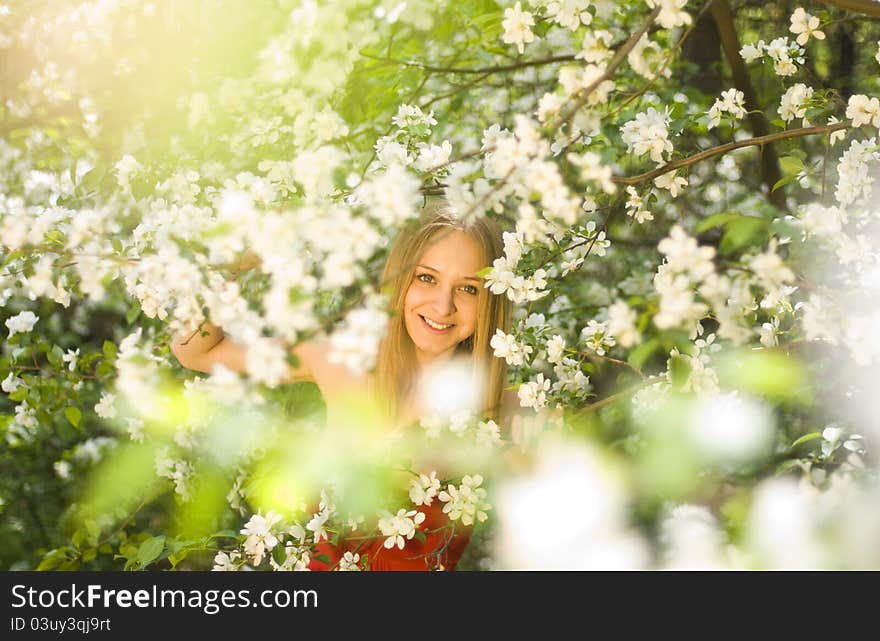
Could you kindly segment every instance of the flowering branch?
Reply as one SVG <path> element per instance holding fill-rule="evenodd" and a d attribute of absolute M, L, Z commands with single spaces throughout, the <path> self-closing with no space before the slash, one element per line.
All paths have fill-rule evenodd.
<path fill-rule="evenodd" d="M 668 67 L 673 58 L 688 37 L 696 27 L 700 19 L 707 10 L 717 4 L 717 0 L 709 0 L 700 10 L 692 23 L 682 34 L 670 50 L 668 54 L 664 59 L 663 64 L 658 68 L 649 81 L 605 117 L 609 118 L 617 114 L 652 87 Z"/>
<path fill-rule="evenodd" d="M 626 368 L 628 368 L 635 372 L 638 376 L 644 380 L 648 379 L 640 370 L 628 362 L 613 358 L 606 355 L 600 355 L 594 352 L 576 352 L 577 355 L 581 355 L 590 358 L 595 358 L 610 362 Z"/>
<path fill-rule="evenodd" d="M 441 73 L 486 74 L 502 73 L 535 66 L 541 66 L 558 62 L 570 61 L 574 59 L 574 54 L 560 55 L 539 59 L 522 61 L 522 62 L 505 65 L 471 68 L 434 66 L 416 61 L 409 61 L 361 53 L 363 57 L 375 60 L 397 64 L 405 66 L 416 67 L 431 72 Z"/>
<path fill-rule="evenodd" d="M 652 384 L 666 380 L 666 375 L 655 375 L 644 380 L 640 383 L 605 398 L 601 400 L 586 406 L 574 412 L 574 415 L 585 414 L 599 409 L 625 397 L 631 395 L 639 390 Z"/>
<path fill-rule="evenodd" d="M 585 105 L 593 91 L 603 82 L 611 76 L 622 63 L 660 13 L 661 6 L 657 5 L 640 28 L 630 36 L 628 40 L 619 48 L 606 67 L 603 73 L 595 79 L 592 83 L 575 94 L 576 98 L 573 104 L 570 99 L 566 106 L 571 105 L 567 111 L 564 106 L 560 111 L 557 120 L 550 125 L 549 129 L 554 130 L 559 128 L 564 124 L 569 123 L 580 108 Z"/>
<path fill-rule="evenodd" d="M 760 146 L 776 141 L 816 134 L 831 133 L 851 126 L 850 120 L 834 124 L 794 129 L 725 144 L 710 148 L 688 157 L 672 161 L 654 170 L 631 177 L 615 177 L 611 179 L 614 183 L 629 185 L 639 184 L 670 172 L 737 149 L 753 146 Z"/>

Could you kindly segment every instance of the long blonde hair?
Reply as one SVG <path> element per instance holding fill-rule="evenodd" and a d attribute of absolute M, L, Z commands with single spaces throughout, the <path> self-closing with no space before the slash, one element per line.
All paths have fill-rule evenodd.
<path fill-rule="evenodd" d="M 483 216 L 466 222 L 458 218 L 455 210 L 446 200 L 430 201 L 423 209 L 419 219 L 401 231 L 390 251 L 383 270 L 382 289 L 389 297 L 391 312 L 387 332 L 379 348 L 376 373 L 377 383 L 389 416 L 396 418 L 404 402 L 413 392 L 414 373 L 417 369 L 415 347 L 406 329 L 403 312 L 406 293 L 414 277 L 415 268 L 420 258 L 439 232 L 457 230 L 470 234 L 480 244 L 486 266 L 503 254 L 502 232 L 497 223 Z M 485 288 L 480 288 L 477 319 L 473 335 L 458 345 L 456 353 L 472 353 L 475 370 L 485 377 L 481 411 L 484 416 L 497 419 L 506 377 L 506 362 L 494 357 L 490 342 L 497 329 L 509 331 L 510 303 L 506 296 L 494 295 Z"/>

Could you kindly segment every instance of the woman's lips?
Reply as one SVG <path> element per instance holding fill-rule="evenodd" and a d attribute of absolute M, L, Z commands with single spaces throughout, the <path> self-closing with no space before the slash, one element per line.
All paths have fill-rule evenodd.
<path fill-rule="evenodd" d="M 451 330 L 454 326 L 454 324 L 444 329 L 437 329 L 428 324 L 425 317 L 419 314 L 418 315 L 422 322 L 423 326 L 430 332 L 437 334 L 444 334 Z"/>

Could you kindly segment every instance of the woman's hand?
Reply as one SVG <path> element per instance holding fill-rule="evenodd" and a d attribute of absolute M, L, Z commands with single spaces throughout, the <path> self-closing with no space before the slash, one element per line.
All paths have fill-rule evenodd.
<path fill-rule="evenodd" d="M 524 452 L 535 443 L 542 432 L 551 424 L 556 424 L 562 419 L 563 413 L 561 408 L 550 409 L 546 408 L 533 413 L 525 414 L 516 413 L 511 419 L 511 441 Z"/>
<path fill-rule="evenodd" d="M 239 255 L 238 259 L 228 266 L 234 274 L 239 274 L 259 266 L 262 264 L 262 260 L 259 254 L 250 249 L 246 249 Z"/>

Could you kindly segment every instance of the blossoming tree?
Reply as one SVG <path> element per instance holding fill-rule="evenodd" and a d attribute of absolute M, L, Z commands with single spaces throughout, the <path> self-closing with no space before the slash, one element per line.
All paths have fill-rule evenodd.
<path fill-rule="evenodd" d="M 306 569 L 320 541 L 362 528 L 398 550 L 425 536 L 423 506 L 441 503 L 454 528 L 477 526 L 469 567 L 878 567 L 880 549 L 856 543 L 880 536 L 875 464 L 880 268 L 876 234 L 880 53 L 877 3 L 726 0 L 466 0 L 427 2 L 360 0 L 194 3 L 100 0 L 66 3 L 6 1 L 0 5 L 2 97 L 0 112 L 0 297 L 7 336 L 0 360 L 0 527 L 4 568 L 85 568 Z M 436 469 L 411 469 L 403 486 L 387 479 L 394 443 L 344 445 L 324 437 L 317 391 L 306 383 L 280 393 L 289 345 L 327 331 L 335 360 L 361 372 L 372 368 L 388 311 L 375 285 L 389 242 L 428 196 L 444 196 L 463 217 L 493 216 L 504 225 L 504 255 L 482 272 L 488 290 L 515 303 L 514 327 L 491 338 L 495 356 L 504 360 L 525 417 L 555 415 L 545 423 L 520 419 L 518 473 L 501 475 L 493 454 L 508 448 L 496 422 L 463 411 L 423 417 L 424 437 L 472 453 L 459 477 L 440 478 Z M 220 369 L 196 378 L 169 357 L 169 337 L 208 320 L 249 348 L 246 376 Z M 365 569 L 369 560 L 349 551 L 333 569 Z M 327 462 L 328 475 L 311 474 L 313 458 Z M 257 268 L 241 271 L 243 254 L 259 257 Z M 366 470 L 355 484 L 342 471 Z"/>

